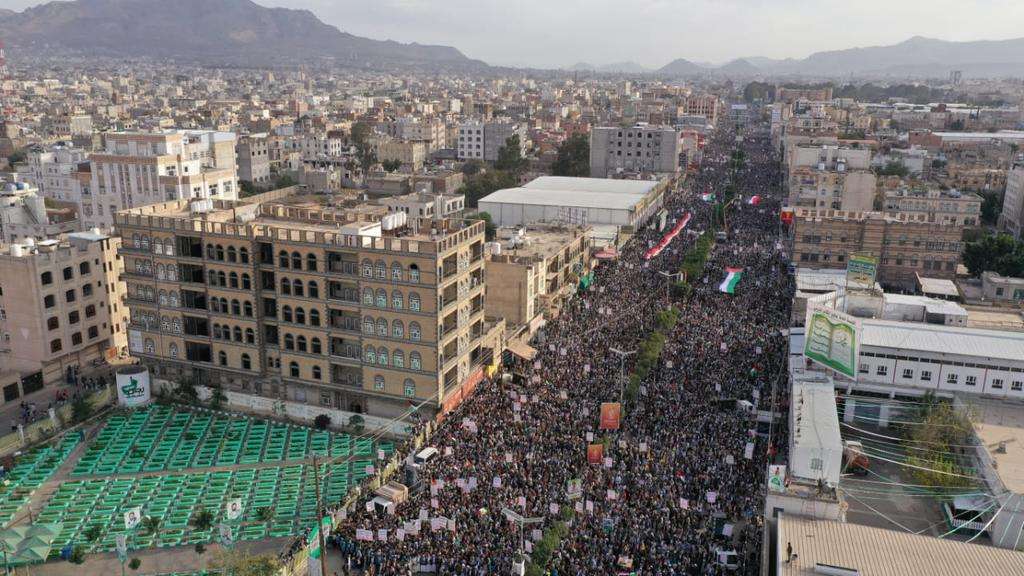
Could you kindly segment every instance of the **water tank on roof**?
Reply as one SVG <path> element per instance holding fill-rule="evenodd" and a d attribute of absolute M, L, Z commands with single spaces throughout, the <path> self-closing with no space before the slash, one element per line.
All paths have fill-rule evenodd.
<path fill-rule="evenodd" d="M 25 251 L 23 246 L 19 244 L 10 244 L 10 255 L 14 257 L 21 257 L 24 255 Z"/>
<path fill-rule="evenodd" d="M 35 239 L 32 237 L 27 237 L 24 242 L 24 245 L 28 247 L 34 247 L 35 245 Z"/>

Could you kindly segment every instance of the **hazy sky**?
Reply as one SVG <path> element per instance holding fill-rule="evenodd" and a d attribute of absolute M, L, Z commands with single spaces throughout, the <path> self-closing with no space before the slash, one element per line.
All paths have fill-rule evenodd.
<path fill-rule="evenodd" d="M 377 39 L 451 45 L 468 55 L 495 64 L 559 67 L 581 61 L 599 64 L 631 60 L 656 68 L 677 57 L 698 61 L 722 62 L 741 56 L 803 57 L 815 51 L 895 43 L 916 35 L 952 40 L 1002 39 L 1024 36 L 1024 0 L 744 0 L 256 0 L 262 5 L 309 9 L 326 22 L 348 32 Z M 35 0 L 0 0 L 0 6 L 18 9 L 40 2 Z"/>

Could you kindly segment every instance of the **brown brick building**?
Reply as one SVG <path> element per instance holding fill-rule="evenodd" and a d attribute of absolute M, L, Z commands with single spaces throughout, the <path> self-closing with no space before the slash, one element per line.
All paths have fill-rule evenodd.
<path fill-rule="evenodd" d="M 926 215 L 890 214 L 806 208 L 796 208 L 790 231 L 792 259 L 797 266 L 811 268 L 845 268 L 847 256 L 857 252 L 870 253 L 880 258 L 878 281 L 884 285 L 914 288 L 916 276 L 951 279 L 955 276 L 963 246 L 962 237 L 963 226 L 928 223 Z"/>

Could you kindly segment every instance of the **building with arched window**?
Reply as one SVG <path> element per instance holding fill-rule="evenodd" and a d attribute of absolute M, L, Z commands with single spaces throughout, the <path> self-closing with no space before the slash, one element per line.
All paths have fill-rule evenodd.
<path fill-rule="evenodd" d="M 215 202 L 200 215 L 184 202 L 159 204 L 119 212 L 115 222 L 126 238 L 160 238 L 163 251 L 159 256 L 133 249 L 122 252 L 127 264 L 139 259 L 141 273 L 128 275 L 130 293 L 144 296 L 129 302 L 134 317 L 155 320 L 137 328 L 141 341 L 152 339 L 154 346 L 137 354 L 157 378 L 173 380 L 182 375 L 220 384 L 225 390 L 381 416 L 394 416 L 405 412 L 411 399 L 425 401 L 437 411 L 449 406 L 482 377 L 484 367 L 500 356 L 500 323 L 485 323 L 484 226 L 481 222 L 427 219 L 395 229 L 393 220 L 385 227 L 368 207 L 366 212 L 256 198 L 235 202 Z M 171 359 L 167 346 L 173 340 L 179 352 Z M 172 330 L 160 330 L 165 317 Z M 179 305 L 170 305 L 173 292 Z M 170 282 L 171 269 L 179 280 Z"/>

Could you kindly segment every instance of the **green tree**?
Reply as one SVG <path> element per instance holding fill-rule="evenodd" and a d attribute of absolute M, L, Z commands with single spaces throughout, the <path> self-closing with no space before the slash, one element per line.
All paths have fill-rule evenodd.
<path fill-rule="evenodd" d="M 1002 194 L 998 191 L 990 190 L 981 193 L 983 200 L 981 207 L 981 220 L 983 224 L 993 226 L 997 223 L 1002 207 L 1003 199 Z"/>
<path fill-rule="evenodd" d="M 499 170 L 489 170 L 491 171 L 482 172 L 468 179 L 461 189 L 459 189 L 459 193 L 465 195 L 467 207 L 476 208 L 480 199 L 500 189 L 516 187 L 518 184 L 518 180 L 516 176 L 510 172 Z"/>
<path fill-rule="evenodd" d="M 348 424 L 357 434 L 361 434 L 364 428 L 365 424 L 365 420 L 360 414 L 354 414 L 350 416 Z"/>
<path fill-rule="evenodd" d="M 401 168 L 402 164 L 401 160 L 395 159 L 391 159 L 387 160 L 383 160 L 381 163 L 383 168 L 386 172 L 394 172 Z"/>
<path fill-rule="evenodd" d="M 590 146 L 588 136 L 581 134 L 575 134 L 559 146 L 556 159 L 552 166 L 552 174 L 558 176 L 585 177 L 590 176 L 590 166 L 589 162 Z"/>
<path fill-rule="evenodd" d="M 160 530 L 160 519 L 153 516 L 144 516 L 139 523 L 140 531 L 143 535 L 151 535 L 155 536 L 159 534 Z"/>
<path fill-rule="evenodd" d="M 896 161 L 889 161 L 881 168 L 877 169 L 877 173 L 882 176 L 894 176 L 905 177 L 909 174 L 909 170 L 902 162 Z"/>
<path fill-rule="evenodd" d="M 211 529 L 214 521 L 214 514 L 204 507 L 200 507 L 194 512 L 190 521 L 190 525 L 195 531 L 204 532 Z"/>
<path fill-rule="evenodd" d="M 132 571 L 138 570 L 141 565 L 141 561 L 138 557 L 134 557 L 129 561 L 128 566 Z"/>
<path fill-rule="evenodd" d="M 86 420 L 92 416 L 94 410 L 93 409 L 91 398 L 81 395 L 74 399 L 71 407 L 72 411 L 72 422 L 77 424 Z"/>
<path fill-rule="evenodd" d="M 518 135 L 514 135 L 506 139 L 504 146 L 499 147 L 495 168 L 499 170 L 512 172 L 517 174 L 525 171 L 528 165 L 528 161 L 522 156 L 521 141 Z"/>
<path fill-rule="evenodd" d="M 466 176 L 471 176 L 475 175 L 480 172 L 483 167 L 483 163 L 479 160 L 475 159 L 470 159 L 463 164 L 461 168 L 462 173 Z"/>
<path fill-rule="evenodd" d="M 490 241 L 496 237 L 496 227 L 491 216 L 488 212 L 480 212 L 475 216 L 485 222 L 485 240 Z"/>
<path fill-rule="evenodd" d="M 258 193 L 254 184 L 251 181 L 241 180 L 239 181 L 240 193 L 240 197 L 243 198 L 249 197 L 257 194 Z"/>
<path fill-rule="evenodd" d="M 257 521 L 262 522 L 269 522 L 273 519 L 274 515 L 274 508 L 267 506 L 257 508 L 256 513 L 256 517 Z"/>
<path fill-rule="evenodd" d="M 286 188 L 288 187 L 295 186 L 297 183 L 292 177 L 286 174 L 279 174 L 274 181 L 273 188 L 276 189 Z"/>
<path fill-rule="evenodd" d="M 372 126 L 365 122 L 356 122 L 351 129 L 351 139 L 357 150 L 357 158 L 364 174 L 368 172 L 371 166 L 377 162 L 377 157 L 370 142 L 370 137 L 373 132 Z"/>
<path fill-rule="evenodd" d="M 83 537 L 89 542 L 94 542 L 99 539 L 102 533 L 102 527 L 99 525 L 90 525 L 83 533 Z"/>
<path fill-rule="evenodd" d="M 331 417 L 327 414 L 318 414 L 314 419 L 314 427 L 318 430 L 326 430 L 330 426 L 331 422 Z"/>
<path fill-rule="evenodd" d="M 85 552 L 83 546 L 77 545 L 72 548 L 71 553 L 69 556 L 68 561 L 74 564 L 80 565 L 84 563 L 85 559 Z"/>
<path fill-rule="evenodd" d="M 1016 241 L 1010 236 L 1005 234 L 984 236 L 981 240 L 967 243 L 964 248 L 962 261 L 972 276 L 977 276 L 986 271 L 993 271 L 1005 276 L 1019 277 L 1024 275 L 1024 243 Z"/>

